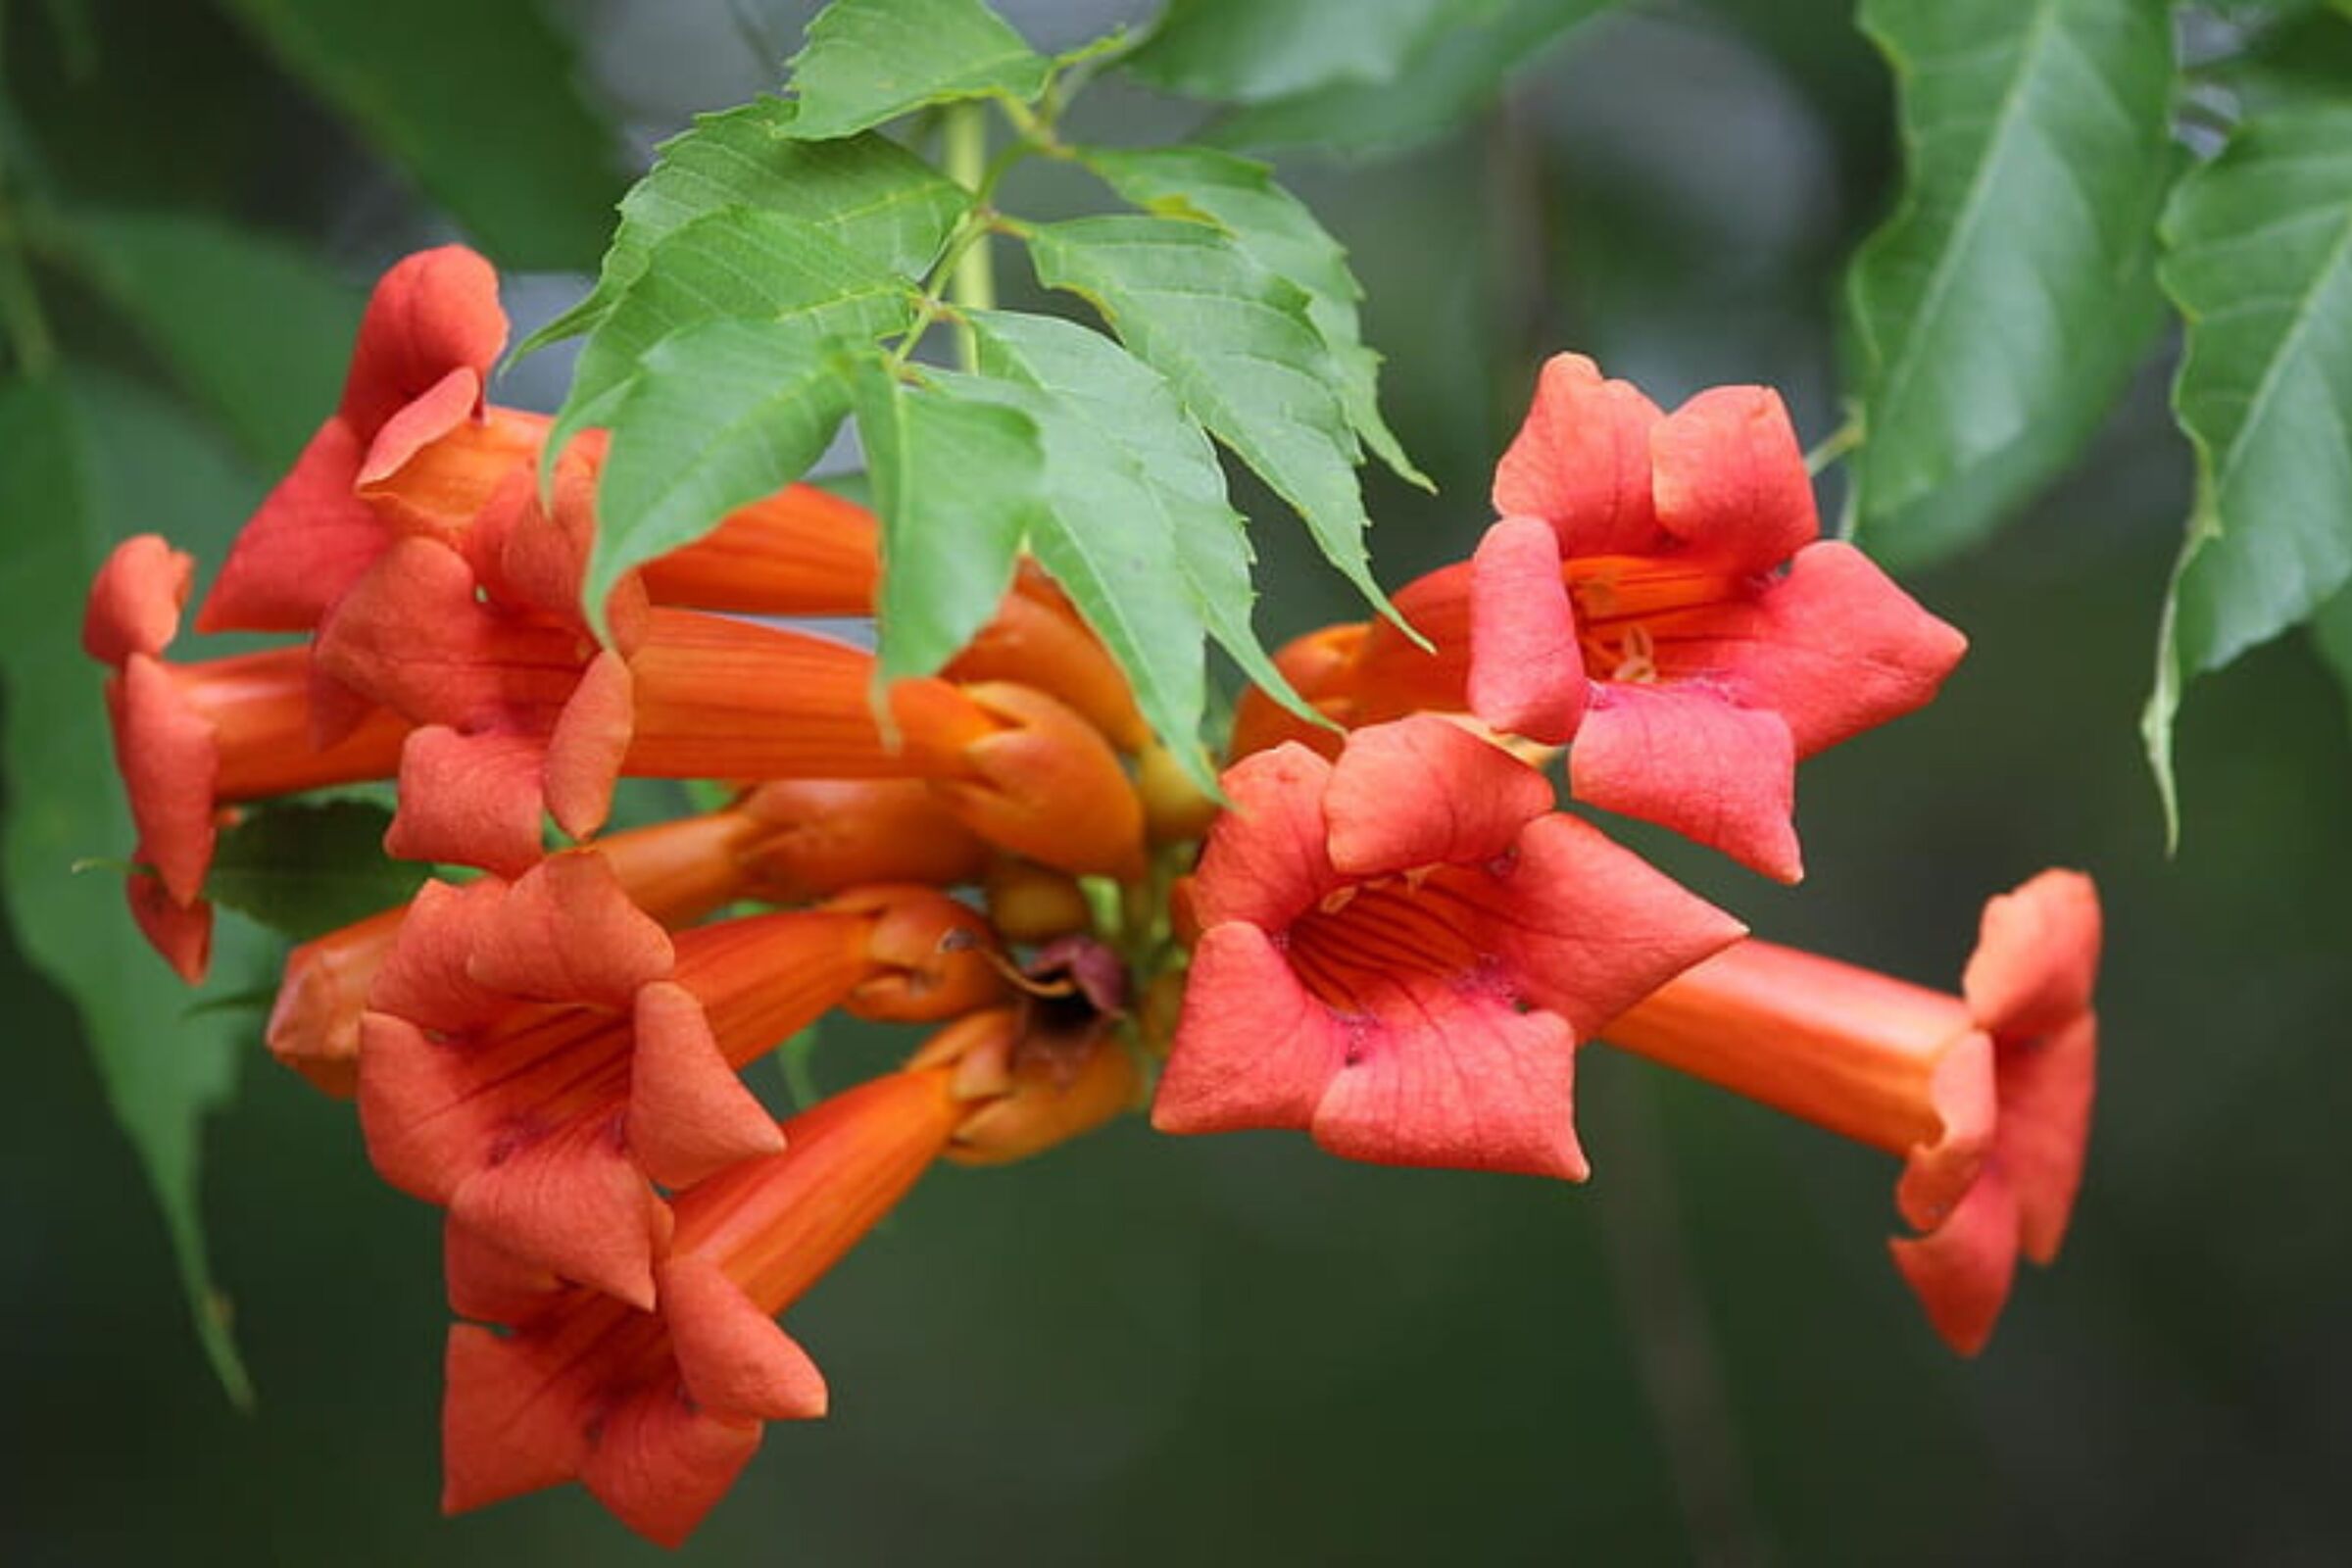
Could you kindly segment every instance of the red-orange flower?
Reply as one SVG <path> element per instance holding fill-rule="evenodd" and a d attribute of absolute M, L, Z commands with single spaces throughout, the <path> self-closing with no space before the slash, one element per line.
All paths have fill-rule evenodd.
<path fill-rule="evenodd" d="M 1493 499 L 1502 514 L 1471 561 L 1433 572 L 1396 594 L 1397 609 L 1436 648 L 1427 653 L 1387 622 L 1331 628 L 1285 651 L 1284 668 L 1321 711 L 1347 726 L 1377 722 L 1421 709 L 1469 710 L 1494 728 L 1548 744 L 1571 742 L 1569 781 L 1576 799 L 1665 825 L 1787 882 L 1803 873 L 1792 815 L 1796 761 L 1927 703 L 1966 650 L 1964 638 L 1922 609 L 1848 544 L 1822 540 L 1805 466 L 1779 396 L 1761 387 L 1716 387 L 1664 415 L 1628 382 L 1604 380 L 1590 360 L 1565 354 L 1547 363 L 1529 417 L 1498 466 Z M 1236 751 L 1294 738 L 1328 752 L 1333 745 L 1257 694 L 1239 712 Z"/>
<path fill-rule="evenodd" d="M 1809 954 L 1750 940 L 1690 969 L 1601 1030 L 1608 1041 L 1905 1158 L 1896 1205 L 1918 1236 L 1891 1241 L 1893 1257 L 1941 1336 L 1964 1355 L 1983 1348 L 2007 1298 L 2019 1252 L 2046 1266 L 2060 1250 L 2082 1173 L 2095 1078 L 2096 1021 L 2090 1005 L 2100 945 L 2100 906 L 2088 877 L 2051 870 L 1989 902 L 1957 998 Z"/>
<path fill-rule="evenodd" d="M 83 627 L 83 648 L 115 670 L 106 687 L 118 761 L 139 837 L 127 889 L 131 910 L 152 944 L 191 984 L 202 977 L 209 959 L 212 909 L 202 897 L 224 807 L 277 795 L 390 775 L 409 725 L 389 712 L 371 710 L 331 746 L 315 745 L 311 679 L 304 651 L 289 648 L 181 665 L 164 661 L 192 583 L 194 562 L 156 535 L 140 535 L 118 546 L 93 582 Z"/>
<path fill-rule="evenodd" d="M 987 846 L 947 812 L 918 781 L 781 782 L 759 787 L 724 809 L 608 836 L 596 845 L 630 901 L 665 927 L 680 927 L 739 899 L 797 905 L 863 883 L 960 883 L 978 877 L 987 858 Z M 396 942 L 409 907 L 403 905 L 302 944 L 290 952 L 264 1039 L 273 1056 L 330 1095 L 346 1099 L 356 1092 L 361 1013 L 372 980 Z"/>
<path fill-rule="evenodd" d="M 460 1314 L 510 1325 L 504 1335 L 472 1323 L 454 1327 L 447 1342 L 443 1510 L 458 1513 L 576 1478 L 626 1526 L 661 1544 L 678 1545 L 725 1493 L 759 1446 L 765 1422 L 823 1416 L 828 1396 L 819 1371 L 775 1320 L 890 1210 L 939 1155 L 969 1107 L 954 1096 L 949 1067 L 893 1073 L 824 1102 L 781 1127 L 782 1152 L 747 1162 L 679 1196 L 670 1251 L 659 1269 L 658 1310 L 646 1311 L 590 1291 L 564 1290 L 454 1229 L 448 1257 L 452 1305 Z"/>
<path fill-rule="evenodd" d="M 535 455 L 549 422 L 542 416 L 485 405 L 484 385 L 509 330 L 490 264 L 464 246 L 448 246 L 406 257 L 379 279 L 360 329 L 341 401 L 240 534 L 199 615 L 200 630 L 310 630 L 397 537 L 417 529 L 448 537 L 461 530 L 510 468 Z"/>
<path fill-rule="evenodd" d="M 421 891 L 372 986 L 361 1027 L 360 1111 L 371 1160 L 393 1186 L 449 1207 L 455 1218 L 528 1261 L 623 1298 L 649 1304 L 669 1217 L 653 1184 L 678 1188 L 775 1148 L 773 1126 L 736 1072 L 837 1004 L 873 1016 L 937 1019 L 999 997 L 1003 983 L 979 952 L 979 917 L 935 890 L 913 888 L 860 889 L 815 908 L 738 918 L 669 934 L 628 901 L 602 856 L 586 850 L 553 857 L 511 886 L 492 877 L 459 888 L 433 882 Z"/>
<path fill-rule="evenodd" d="M 1378 1162 L 1510 1170 L 1581 1178 L 1588 1170 L 1573 1128 L 1573 1053 L 1600 1024 L 1692 962 L 1738 939 L 1742 928 L 1583 822 L 1551 810 L 1552 792 L 1540 773 L 1443 718 L 1425 715 L 1355 731 L 1335 764 L 1293 745 L 1247 758 L 1223 778 L 1236 808 L 1213 828 L 1190 895 L 1200 932 L 1173 1049 L 1153 1108 L 1153 1125 L 1172 1133 L 1298 1126 L 1335 1153 Z"/>
<path fill-rule="evenodd" d="M 1964 652 L 1964 639 L 1921 609 L 1848 544 L 1821 541 L 1805 464 L 1778 395 L 1760 387 L 1715 387 L 1664 416 L 1629 383 L 1605 381 L 1589 359 L 1561 355 L 1547 364 L 1529 418 L 1498 466 L 1494 499 L 1504 519 L 1489 532 L 1472 564 L 1469 697 L 1473 710 L 1495 726 L 1548 742 L 1575 739 L 1569 773 L 1576 798 L 1669 826 L 1784 881 L 1802 875 L 1792 817 L 1794 761 L 1927 703 Z"/>

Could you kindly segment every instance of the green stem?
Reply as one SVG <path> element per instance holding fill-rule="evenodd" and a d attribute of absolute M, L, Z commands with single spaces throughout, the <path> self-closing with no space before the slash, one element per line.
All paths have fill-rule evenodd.
<path fill-rule="evenodd" d="M 1808 476 L 1817 476 L 1830 466 L 1862 445 L 1866 433 L 1859 417 L 1849 417 L 1847 421 L 1805 454 L 1804 460 Z"/>
<path fill-rule="evenodd" d="M 45 376 L 56 363 L 56 347 L 21 242 L 22 237 L 5 208 L 0 206 L 0 331 L 4 331 L 14 360 L 27 377 Z"/>
<path fill-rule="evenodd" d="M 987 113 L 985 103 L 957 104 L 946 112 L 943 156 L 947 175 L 974 193 L 975 201 L 985 205 L 1003 169 L 991 170 L 987 153 Z M 993 309 L 996 294 L 992 245 L 985 225 L 956 260 L 948 281 L 947 298 L 956 305 L 978 310 Z M 968 321 L 956 320 L 958 364 L 967 372 L 977 366 L 977 337 Z"/>

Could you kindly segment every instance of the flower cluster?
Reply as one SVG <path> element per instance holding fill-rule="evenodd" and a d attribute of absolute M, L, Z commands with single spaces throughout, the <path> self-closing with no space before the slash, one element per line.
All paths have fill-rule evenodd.
<path fill-rule="evenodd" d="M 776 1320 L 940 1159 L 986 1165 L 1035 1154 L 1144 1103 L 1164 1132 L 1294 1127 L 1353 1159 L 1586 1178 L 1573 1113 L 1576 1052 L 1599 1038 L 1901 1156 L 1895 1260 L 1947 1341 L 1972 1353 L 1991 1331 L 2020 1253 L 2047 1263 L 2065 1232 L 2088 1129 L 2098 908 L 2086 878 L 2053 871 L 1993 902 L 1958 997 L 1770 945 L 1561 805 L 1541 764 L 1564 745 L 1572 799 L 1660 823 L 1784 881 L 1800 876 L 1792 783 L 1797 760 L 1931 700 L 1964 644 L 1848 546 L 1818 539 L 1810 485 L 1779 399 L 1758 388 L 1716 389 L 1668 414 L 1574 356 L 1554 360 L 1495 482 L 1496 521 L 1474 555 L 1396 596 L 1417 637 L 1382 621 L 1326 628 L 1280 654 L 1296 694 L 1245 693 L 1217 804 L 1180 787 L 1105 648 L 1048 576 L 1025 565 L 993 621 L 935 676 L 878 685 L 872 655 L 794 622 L 871 613 L 881 568 L 871 515 L 820 490 L 793 485 L 621 579 L 594 618 L 580 605 L 604 450 L 594 432 L 550 455 L 548 420 L 485 401 L 507 328 L 487 264 L 456 247 L 409 258 L 378 284 L 339 406 L 241 535 L 197 612 L 197 629 L 289 635 L 264 652 L 169 662 L 195 566 L 159 538 L 124 543 L 93 585 L 84 644 L 107 666 L 118 755 L 139 837 L 127 885 L 132 916 L 180 975 L 202 976 L 211 939 L 206 874 L 222 822 L 271 797 L 390 779 L 397 803 L 384 850 L 440 868 L 412 902 L 294 948 L 265 1036 L 274 1057 L 355 1107 L 370 1159 L 387 1183 L 445 1211 L 445 1506 L 456 1511 L 576 1479 L 633 1530 L 674 1544 L 728 1489 L 771 1421 L 823 1415 L 825 1380 Z M 903 1063 L 780 1122 L 747 1087 L 743 1069 L 833 1011 L 931 1030 Z M 624 777 L 727 781 L 715 809 L 605 832 Z"/>

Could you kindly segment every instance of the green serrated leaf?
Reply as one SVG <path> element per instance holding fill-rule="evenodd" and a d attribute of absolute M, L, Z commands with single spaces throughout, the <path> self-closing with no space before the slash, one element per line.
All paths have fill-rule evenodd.
<path fill-rule="evenodd" d="M 1399 151 L 1450 131 L 1496 100 L 1511 76 L 1535 65 L 1548 47 L 1571 27 L 1614 6 L 1617 0 L 1449 0 L 1443 24 L 1427 30 L 1396 74 L 1408 91 L 1384 82 L 1336 81 L 1253 104 L 1216 122 L 1205 139 L 1235 147 L 1307 146 L 1363 153 Z"/>
<path fill-rule="evenodd" d="M 1257 102 L 1339 83 L 1386 85 L 1396 81 L 1439 27 L 1473 24 L 1494 9 L 1494 0 L 1289 0 L 1277 5 L 1258 0 L 1172 0 L 1151 36 L 1126 62 L 1126 70 L 1152 86 L 1193 97 L 1219 101 Z"/>
<path fill-rule="evenodd" d="M 2160 627 L 2156 683 L 2141 724 L 2174 837 L 2179 823 L 2171 764 L 2173 720 L 2183 685 L 2304 619 L 2352 581 L 2352 104 L 2291 109 L 2242 124 L 2219 158 L 2183 178 L 2164 217 L 2162 282 L 2186 321 L 2186 349 L 2174 388 L 2174 411 L 2198 454 L 2198 494 Z"/>
<path fill-rule="evenodd" d="M 2075 457 L 2121 391 L 2161 318 L 2153 278 L 2153 225 L 2176 162 L 2169 131 L 2174 70 L 2169 15 L 2142 0 L 1866 0 L 1860 21 L 1896 72 L 1908 166 L 1901 208 L 1860 250 L 1846 278 L 1847 322 L 1858 372 L 1865 442 L 1851 465 L 1855 537 L 1889 563 L 1923 564 L 1976 542 Z"/>
<path fill-rule="evenodd" d="M 881 578 L 876 604 L 877 680 L 931 674 L 948 661 L 994 615 L 1007 589 L 1023 543 L 1045 517 L 1043 450 L 1035 421 L 1018 410 L 956 398 L 941 389 L 906 382 L 876 356 L 854 366 L 854 408 L 880 516 Z"/>
<path fill-rule="evenodd" d="M 1125 671 L 1143 715 L 1199 784 L 1214 791 L 1214 772 L 1199 740 L 1204 698 L 1203 620 L 1191 596 L 1170 590 L 1183 576 L 1180 559 L 1140 463 L 1099 429 L 1092 412 L 1029 381 L 942 372 L 935 381 L 949 395 L 1020 411 L 1035 426 L 1043 458 L 1042 506 L 1030 526 L 1029 547 Z"/>
<path fill-rule="evenodd" d="M 185 389 L 219 417 L 246 455 L 265 470 L 289 466 L 337 398 L 363 305 L 358 293 L 301 250 L 205 216 L 170 214 L 83 213 L 73 226 L 95 282 L 153 344 Z"/>
<path fill-rule="evenodd" d="M 598 529 L 585 592 L 588 605 L 601 605 L 621 573 L 700 538 L 730 512 L 797 480 L 824 451 L 850 409 L 849 390 L 828 341 L 798 320 L 718 319 L 702 322 L 664 338 L 648 353 L 618 405 L 598 495 Z"/>
<path fill-rule="evenodd" d="M 534 0 L 486 5 L 470 0 L 226 0 L 227 7 L 302 80 L 345 116 L 368 141 L 450 210 L 501 266 L 526 270 L 586 269 L 603 250 L 622 185 L 615 137 L 579 92 L 574 50 Z"/>
<path fill-rule="evenodd" d="M 641 272 L 586 340 L 566 398 L 544 449 L 543 466 L 551 469 L 556 455 L 578 429 L 611 423 L 643 358 L 663 337 L 707 321 L 724 319 L 764 320 L 792 325 L 813 340 L 830 337 L 869 341 L 912 323 L 917 292 L 904 277 L 854 252 L 820 226 L 778 212 L 730 207 L 686 223 L 654 246 Z"/>
<path fill-rule="evenodd" d="M 795 105 L 763 97 L 726 112 L 699 117 L 692 129 L 662 144 L 654 169 L 622 199 L 620 220 L 592 294 L 526 340 L 518 355 L 594 327 L 644 271 L 653 247 L 687 223 L 731 206 L 775 212 L 814 225 L 883 271 L 917 276 L 930 265 L 970 204 L 967 192 L 888 138 L 869 133 L 818 142 L 794 139 Z"/>
<path fill-rule="evenodd" d="M 1305 292 L 1265 270 L 1222 231 L 1199 222 L 1152 217 L 1107 217 L 1037 226 L 1025 234 L 1041 283 L 1079 294 L 1095 305 L 1133 353 L 1165 375 L 1188 410 L 1299 513 L 1327 558 L 1385 613 L 1395 613 L 1371 573 L 1363 538 L 1368 525 L 1355 471 L 1361 451 L 1335 387 L 1343 379 L 1308 316 Z"/>
<path fill-rule="evenodd" d="M 1309 319 L 1322 336 L 1343 375 L 1342 396 L 1351 424 L 1363 441 L 1398 475 L 1429 490 L 1436 488 L 1410 460 L 1379 412 L 1377 386 L 1380 357 L 1364 344 L 1356 306 L 1363 292 L 1348 266 L 1346 251 L 1298 199 L 1275 181 L 1268 166 L 1216 149 L 1189 145 L 1154 148 L 1084 151 L 1080 159 L 1133 205 L 1170 217 L 1199 217 L 1221 226 L 1254 261 L 1307 293 Z"/>
<path fill-rule="evenodd" d="M 809 23 L 805 49 L 789 64 L 799 111 L 792 133 L 808 140 L 845 136 L 929 105 L 995 95 L 1033 103 L 1051 79 L 1052 62 L 1033 51 L 1017 32 L 981 0 L 834 0 Z"/>
<path fill-rule="evenodd" d="M 406 903 L 427 877 L 426 865 L 390 858 L 381 848 L 393 811 L 369 802 L 343 799 L 315 803 L 281 803 L 254 808 L 220 837 L 206 887 L 206 897 L 296 941 L 305 941 Z"/>
<path fill-rule="evenodd" d="M 6 680 L 0 745 L 9 808 L 0 835 L 7 908 L 27 960 L 64 990 L 78 1010 L 111 1106 L 156 1192 L 204 1350 L 233 1400 L 249 1404 L 253 1396 L 206 1259 L 197 1183 L 202 1120 L 232 1097 L 240 1056 L 256 1043 L 249 1020 L 229 1014 L 187 1015 L 197 1002 L 145 947 L 125 907 L 119 875 L 74 872 L 77 861 L 124 856 L 136 839 L 112 758 L 100 668 L 80 654 L 79 624 L 88 582 L 118 538 L 150 527 L 191 542 L 245 515 L 255 497 L 204 433 L 176 409 L 116 382 L 80 377 L 0 383 L 0 515 L 39 522 L 15 529 L 0 585 L 0 679 Z M 258 980 L 262 955 L 234 920 L 220 922 L 208 997 L 239 993 Z"/>
<path fill-rule="evenodd" d="M 1294 711 L 1316 723 L 1324 722 L 1282 675 L 1261 644 L 1251 623 L 1251 555 L 1243 518 L 1228 503 L 1224 475 L 1206 436 L 1160 374 L 1095 331 L 1058 318 L 1001 312 L 971 312 L 982 373 L 1046 391 L 1129 460 L 1142 482 L 1128 512 L 1163 531 L 1173 547 L 1176 571 L 1206 629 L 1250 679 Z"/>

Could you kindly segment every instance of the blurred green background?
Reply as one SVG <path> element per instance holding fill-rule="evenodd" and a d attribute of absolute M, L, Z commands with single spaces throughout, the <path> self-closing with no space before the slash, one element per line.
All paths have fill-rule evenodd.
<path fill-rule="evenodd" d="M 1886 1261 L 1892 1165 L 1872 1153 L 1596 1048 L 1585 1054 L 1579 1119 L 1597 1173 L 1589 1187 L 1351 1166 L 1273 1134 L 1177 1143 L 1132 1123 L 1021 1168 L 940 1172 L 789 1321 L 833 1381 L 834 1419 L 782 1427 L 682 1557 L 689 1562 L 2146 1562 L 2328 1563 L 2352 1560 L 2352 1236 L 2341 1155 L 2352 1098 L 2352 756 L 2345 699 L 2299 640 L 2265 649 L 2192 694 L 2181 736 L 2186 836 L 2170 862 L 2133 726 L 2190 477 L 2153 365 L 2079 469 L 1977 557 L 1908 584 L 1976 645 L 1939 705 L 1808 766 L 1800 798 L 1810 881 L 1793 893 L 1641 835 L 1672 869 L 1769 935 L 1951 985 L 1985 897 L 2053 862 L 2089 868 L 2106 896 L 2105 1065 L 2087 1184 L 2061 1266 L 2025 1272 L 1991 1349 L 1974 1365 L 1947 1356 Z M 661 1559 L 571 1489 L 447 1523 L 437 1518 L 438 1216 L 371 1177 L 352 1118 L 251 1051 L 234 1109 L 206 1126 L 203 1208 L 260 1407 L 233 1411 L 196 1349 L 161 1222 L 60 995 L 0 950 L 0 1008 L 17 1084 L 0 1102 L 0 1179 L 16 1240 L 0 1258 L 0 1559 L 12 1564 L 637 1562 Z M 1460 133 L 1385 162 L 1286 161 L 1285 172 L 1352 249 L 1394 422 L 1442 489 L 1434 500 L 1374 474 L 1375 557 L 1391 584 L 1465 551 L 1486 519 L 1485 482 L 1545 353 L 1578 347 L 1667 403 L 1714 381 L 1781 385 L 1808 441 L 1836 427 L 1835 272 L 1886 205 L 1895 158 L 1886 76 L 1835 4 L 1648 7 L 1582 29 Z M 540 142 L 477 110 L 540 61 L 496 52 L 448 67 L 449 114 L 481 119 L 481 163 L 570 169 L 571 185 L 518 184 L 495 234 L 462 230 L 389 160 L 407 130 L 340 119 L 253 29 L 271 4 L 9 7 L 6 148 L 78 202 L 213 215 L 273 233 L 358 288 L 399 253 L 466 232 L 514 267 L 507 303 L 526 330 L 579 293 L 600 242 L 591 214 L 685 117 L 773 86 L 807 6 L 583 0 L 552 12 L 611 147 Z M 229 431 L 141 415 L 172 380 L 154 344 L 109 323 L 96 278 L 44 277 L 59 333 L 104 375 L 109 475 L 136 515 L 220 543 L 266 477 Z M 1280 521 L 1264 530 L 1265 630 L 1284 636 L 1350 612 L 1342 589 Z M 1106 85 L 1078 110 L 1077 133 L 1142 141 L 1177 133 L 1192 110 Z M 1041 44 L 1069 43 L 1144 6 L 1006 4 Z M 840 1032 L 823 1042 L 817 1075 L 834 1085 L 868 1072 L 898 1043 Z M 564 370 L 551 354 L 509 376 L 501 400 L 552 408 Z M 466 6 L 384 7 L 402 50 Z M 1044 175 L 1009 192 L 1015 211 L 1048 212 L 1069 195 Z M 286 389 L 297 433 L 325 412 L 332 384 Z M 229 349 L 287 327 L 260 319 L 216 323 Z M 122 982 L 167 988 L 160 962 Z"/>

